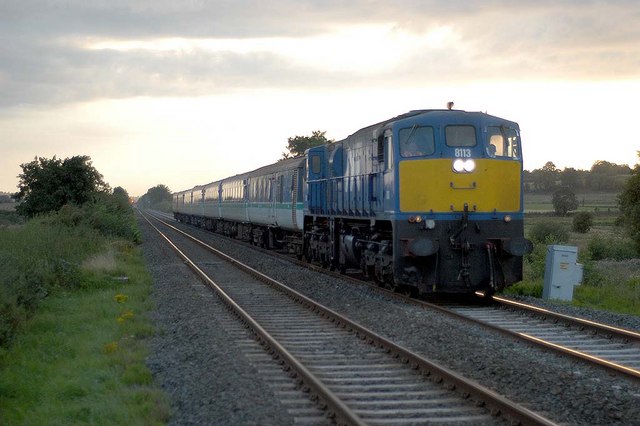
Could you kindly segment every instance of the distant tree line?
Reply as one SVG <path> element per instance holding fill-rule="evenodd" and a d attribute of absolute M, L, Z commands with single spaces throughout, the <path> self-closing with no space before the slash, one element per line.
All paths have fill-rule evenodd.
<path fill-rule="evenodd" d="M 523 174 L 523 186 L 525 192 L 544 193 L 552 193 L 562 187 L 569 188 L 573 191 L 586 191 L 621 192 L 632 171 L 628 165 L 619 165 L 605 161 L 599 160 L 594 163 L 590 170 L 578 170 L 574 168 L 566 168 L 563 170 L 558 169 L 553 162 L 549 161 L 542 168 L 531 171 L 525 170 Z"/>
<path fill-rule="evenodd" d="M 172 192 L 166 185 L 160 184 L 151 188 L 142 196 L 137 200 L 137 206 L 144 209 L 160 210 L 166 212 L 171 212 L 172 208 Z"/>

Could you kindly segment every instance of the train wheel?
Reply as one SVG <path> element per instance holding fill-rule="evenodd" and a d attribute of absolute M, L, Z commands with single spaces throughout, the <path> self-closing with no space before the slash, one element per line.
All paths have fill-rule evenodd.
<path fill-rule="evenodd" d="M 417 294 L 417 288 L 412 286 L 406 285 L 399 285 L 394 288 L 394 291 L 404 295 L 408 297 L 415 297 Z"/>

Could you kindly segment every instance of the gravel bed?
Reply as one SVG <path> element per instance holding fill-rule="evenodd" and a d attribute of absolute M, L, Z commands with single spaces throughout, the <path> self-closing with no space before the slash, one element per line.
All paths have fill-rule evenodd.
<path fill-rule="evenodd" d="M 233 241 L 200 230 L 199 236 L 216 247 L 394 341 L 490 388 L 561 424 L 618 425 L 640 424 L 640 382 L 588 366 L 581 362 L 548 352 L 525 342 L 517 341 L 474 325 L 448 318 L 436 313 L 392 299 L 377 291 L 337 278 L 321 275 L 239 245 Z M 157 307 L 154 319 L 163 332 L 155 337 L 149 362 L 155 377 L 172 396 L 175 413 L 171 424 L 291 424 L 291 421 L 265 384 L 253 381 L 255 374 L 222 330 L 215 326 L 215 308 L 210 301 L 198 300 L 185 282 L 192 279 L 189 271 L 162 242 L 155 238 L 145 224 L 142 228 L 144 239 L 143 250 L 154 279 L 154 297 Z M 564 312 L 633 329 L 640 330 L 638 318 L 526 298 L 540 306 L 558 308 Z"/>
<path fill-rule="evenodd" d="M 277 260 L 231 241 L 199 230 L 201 238 L 231 255 L 371 329 L 461 374 L 474 379 L 485 386 L 561 424 L 592 425 L 618 425 L 640 424 L 640 382 L 588 366 L 582 362 L 551 353 L 525 342 L 517 341 L 494 332 L 392 299 L 374 289 L 331 277 L 320 275 L 282 260 Z M 632 327 L 637 318 L 628 318 L 580 308 L 579 314 L 586 317 Z M 202 344 L 198 339 L 186 338 L 181 342 L 170 342 L 156 346 L 160 350 L 168 350 L 174 344 L 198 346 Z M 161 292 L 170 290 L 176 298 L 175 285 L 156 283 L 156 298 L 162 299 Z M 162 378 L 165 368 L 171 365 L 156 361 L 154 370 Z M 196 377 L 202 374 L 190 370 L 199 368 L 196 362 L 181 366 Z M 158 302 L 158 314 L 173 307 Z M 176 390 L 173 394 L 194 393 L 198 390 Z M 197 317 L 203 315 L 190 306 L 188 312 Z M 185 312 L 180 321 L 191 322 L 190 315 Z M 144 243 L 145 252 L 159 249 Z M 148 262 L 153 270 L 154 255 L 148 255 Z M 259 414 L 255 408 L 245 419 Z M 156 269 L 168 268 L 168 265 L 158 265 L 156 260 Z M 180 329 L 182 325 L 171 323 L 171 328 Z M 225 336 L 217 336 L 217 342 L 222 342 Z M 158 278 L 167 279 L 161 272 Z M 182 381 L 181 385 L 189 385 L 188 381 Z M 242 399 L 241 394 L 234 401 Z"/>
<path fill-rule="evenodd" d="M 170 397 L 172 409 L 171 425 L 293 425 L 294 420 L 281 405 L 278 399 L 234 341 L 221 323 L 228 322 L 229 312 L 217 297 L 204 297 L 202 292 L 197 292 L 197 285 L 201 284 L 191 271 L 145 221 L 139 221 L 143 237 L 143 253 L 154 284 L 152 296 L 155 308 L 152 318 L 158 332 L 152 340 L 147 364 L 156 380 Z"/>

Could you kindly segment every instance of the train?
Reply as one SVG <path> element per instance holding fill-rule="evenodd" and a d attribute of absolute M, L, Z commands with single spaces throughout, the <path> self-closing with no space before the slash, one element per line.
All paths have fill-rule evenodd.
<path fill-rule="evenodd" d="M 519 124 L 481 112 L 470 112 L 449 107 L 445 109 L 414 110 L 360 129 L 345 139 L 310 148 L 302 156 L 283 160 L 254 170 L 174 193 L 172 204 L 175 219 L 270 249 L 281 249 L 308 261 L 342 273 L 356 271 L 381 286 L 411 295 L 495 293 L 522 279 L 524 256 L 532 251 L 532 243 L 525 238 L 522 187 L 523 160 Z"/>

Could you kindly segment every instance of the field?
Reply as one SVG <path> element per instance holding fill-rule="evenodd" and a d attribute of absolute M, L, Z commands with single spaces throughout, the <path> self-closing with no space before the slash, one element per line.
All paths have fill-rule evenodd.
<path fill-rule="evenodd" d="M 594 213 L 607 213 L 618 214 L 617 193 L 593 192 L 595 193 L 576 193 L 579 204 L 578 211 L 586 211 Z M 527 213 L 554 212 L 552 201 L 552 194 L 525 193 L 524 197 L 525 211 Z"/>
<path fill-rule="evenodd" d="M 147 313 L 154 309 L 150 297 L 152 282 L 136 243 L 140 240 L 131 208 L 116 208 L 118 200 L 105 197 L 95 204 L 84 206 L 66 206 L 60 211 L 26 221 L 11 211 L 0 210 L 0 340 L 0 425 L 71 424 L 137 424 L 142 425 L 165 424 L 169 416 L 169 403 L 161 389 L 154 382 L 145 361 L 148 354 L 147 341 L 156 332 Z"/>
<path fill-rule="evenodd" d="M 598 308 L 619 312 L 640 315 L 640 257 L 633 243 L 624 229 L 615 224 L 620 212 L 617 206 L 617 193 L 587 193 L 577 195 L 580 202 L 579 211 L 585 211 L 593 214 L 593 225 L 587 233 L 572 232 L 573 216 L 560 217 L 553 215 L 552 194 L 525 194 L 525 235 L 531 238 L 532 231 L 545 224 L 563 230 L 566 237 L 560 241 L 552 239 L 543 243 L 537 243 L 533 253 L 526 257 L 524 281 L 507 290 L 508 293 L 523 294 L 541 297 L 544 276 L 544 266 L 547 244 L 560 244 L 578 247 L 578 261 L 584 265 L 584 275 L 583 284 L 575 288 L 573 304 Z"/>

